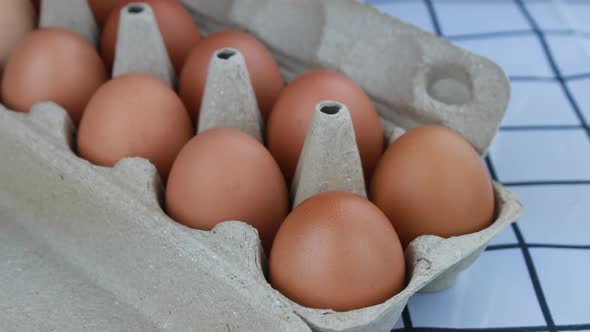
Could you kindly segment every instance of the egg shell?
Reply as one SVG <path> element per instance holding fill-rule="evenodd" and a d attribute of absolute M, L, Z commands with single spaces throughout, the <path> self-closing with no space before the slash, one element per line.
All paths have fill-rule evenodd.
<path fill-rule="evenodd" d="M 216 50 L 224 48 L 232 48 L 240 51 L 245 59 L 249 74 L 263 118 L 266 119 L 272 108 L 276 99 L 284 85 L 278 66 L 272 55 L 261 42 L 254 37 L 244 32 L 233 30 L 227 30 L 214 33 L 199 41 L 191 51 L 180 76 L 179 93 L 194 119 L 197 119 L 204 91 L 210 58 Z"/>
<path fill-rule="evenodd" d="M 348 192 L 324 192 L 308 199 L 295 208 L 280 227 L 272 247 L 269 263 L 269 272 L 271 285 L 286 296 L 302 305 L 313 308 L 332 309 L 339 311 L 347 311 L 379 304 L 392 297 L 403 288 L 405 280 L 405 263 L 403 250 L 395 231 L 386 217 L 378 208 L 365 198 Z"/>
<path fill-rule="evenodd" d="M 103 27 L 108 17 L 112 11 L 122 0 L 87 0 L 90 6 L 95 18 L 96 22 L 99 27 Z"/>
<path fill-rule="evenodd" d="M 200 38 L 198 29 L 187 10 L 176 0 L 143 0 L 139 1 L 129 0 L 121 0 L 111 12 L 107 20 L 104 25 L 101 36 L 101 55 L 108 68 L 112 68 L 115 56 L 115 50 L 121 9 L 128 4 L 136 2 L 145 3 L 149 5 L 154 13 L 161 33 L 165 43 L 168 53 L 177 73 L 179 74 L 190 51 Z"/>
<path fill-rule="evenodd" d="M 405 249 L 413 239 L 423 235 L 435 235 L 445 238 L 477 232 L 489 226 L 493 222 L 495 208 L 492 181 L 480 157 L 470 144 L 454 131 L 445 127 L 432 125 L 419 127 L 408 131 L 389 146 L 376 168 L 371 185 L 371 200 L 384 211 L 398 233 Z"/>
<path fill-rule="evenodd" d="M 258 230 L 264 248 L 269 251 L 275 234 L 287 214 L 289 205 L 286 185 L 279 168 L 269 152 L 253 137 L 234 128 L 213 128 L 199 134 L 189 141 L 179 154 L 173 165 L 166 190 L 166 210 L 173 219 L 190 227 L 209 231 L 222 221 L 237 220 L 251 224 Z"/>
<path fill-rule="evenodd" d="M 306 134 L 310 127 L 317 104 L 324 100 L 332 100 L 344 104 L 348 109 L 353 122 L 357 144 L 361 156 L 365 176 L 369 178 L 383 150 L 384 144 L 384 137 L 379 116 L 367 94 L 351 80 L 343 75 L 332 71 L 322 70 L 316 70 L 302 75 L 290 82 L 283 90 L 279 96 L 268 119 L 266 135 L 268 148 L 277 161 L 287 179 L 291 180 L 294 175 L 304 143 Z"/>
<path fill-rule="evenodd" d="M 0 76 L 7 61 L 10 55 L 19 42 L 35 27 L 35 12 L 33 6 L 29 1 L 15 0 L 2 0 L 0 3 Z"/>
<path fill-rule="evenodd" d="M 61 28 L 44 28 L 30 33 L 25 39 L 20 42 L 12 54 L 6 66 L 2 83 L 2 100 L 9 107 L 18 111 L 27 112 L 36 102 L 51 101 L 56 102 L 67 110 L 76 125 L 79 121 L 87 103 L 98 87 L 106 81 L 107 77 L 104 65 L 93 46 L 79 35 Z"/>
<path fill-rule="evenodd" d="M 77 302 L 62 302 L 64 296 L 52 296 L 50 303 L 18 301 L 27 294 L 0 298 L 0 303 L 26 309 L 40 315 L 17 317 L 7 326 L 67 329 L 78 316 L 71 316 L 71 307 L 81 308 L 106 298 L 105 305 L 90 313 L 116 318 L 99 322 L 103 330 L 115 330 L 126 324 L 132 328 L 155 329 L 153 324 L 184 330 L 198 326 L 204 330 L 243 329 L 248 330 L 389 331 L 411 296 L 421 289 L 449 286 L 461 270 L 471 263 L 489 240 L 517 218 L 520 207 L 517 197 L 499 184 L 495 184 L 498 206 L 497 220 L 489 227 L 477 233 L 449 239 L 425 236 L 411 244 L 405 255 L 412 273 L 407 288 L 383 304 L 348 312 L 336 312 L 302 307 L 271 289 L 263 277 L 264 259 L 259 253 L 258 237 L 250 227 L 238 222 L 222 223 L 211 232 L 188 230 L 166 217 L 156 202 L 150 164 L 143 160 L 130 160 L 113 169 L 92 166 L 76 157 L 63 143 L 65 138 L 73 135 L 62 111 L 56 112 L 53 107 L 40 107 L 30 114 L 16 114 L 0 108 L 0 152 L 12 157 L 0 164 L 0 172 L 4 181 L 3 192 L 16 205 L 7 211 L 16 215 L 8 236 L 35 233 L 44 241 L 30 239 L 26 244 L 43 245 L 39 254 L 46 262 L 64 262 L 69 277 L 85 286 L 84 290 L 97 289 L 92 301 L 72 296 Z M 388 123 L 393 118 L 402 119 L 404 128 L 434 121 L 443 121 L 466 136 L 480 152 L 485 151 L 505 109 L 509 86 L 500 68 L 488 60 L 455 47 L 445 41 L 355 1 L 297 1 L 263 0 L 226 2 L 185 0 L 205 31 L 240 26 L 271 45 L 285 75 L 290 78 L 315 67 L 338 68 L 367 89 Z M 446 67 L 450 61 L 465 67 L 473 81 L 473 100 L 465 105 L 447 107 L 424 95 L 422 76 L 433 62 Z M 62 284 L 67 291 L 74 286 L 54 274 L 42 276 L 26 272 L 18 279 L 30 286 L 48 285 L 48 291 Z M 137 311 L 113 304 L 113 299 L 149 314 L 136 316 Z M 400 76 L 400 69 L 413 68 L 416 63 L 420 69 L 408 76 Z M 422 53 L 416 54 L 398 45 L 419 45 Z M 2 253 L 14 259 L 25 253 Z M 47 311 L 61 320 L 47 320 Z M 400 89 L 408 89 L 412 95 L 399 94 Z M 148 204 L 143 196 L 152 196 Z M 294 31 L 302 38 L 293 39 Z"/>
<path fill-rule="evenodd" d="M 0 303 L 30 310 L 40 315 L 22 318 L 17 315 L 15 322 L 8 322 L 8 327 L 33 327 L 42 330 L 50 324 L 67 329 L 71 324 L 72 301 L 50 292 L 58 285 L 69 291 L 80 282 L 84 290 L 95 289 L 93 298 L 74 297 L 82 307 L 105 301 L 95 314 L 121 318 L 114 322 L 110 319 L 103 322 L 104 330 L 116 330 L 126 324 L 132 329 L 138 326 L 153 329 L 154 322 L 189 330 L 195 326 L 208 330 L 227 329 L 225 324 L 257 330 L 332 331 L 388 331 L 399 317 L 410 296 L 429 285 L 449 285 L 459 272 L 471 263 L 494 235 L 498 234 L 517 218 L 520 207 L 515 196 L 497 183 L 498 218 L 491 227 L 477 233 L 450 239 L 426 236 L 412 243 L 405 254 L 410 273 L 408 285 L 399 294 L 382 304 L 349 312 L 307 308 L 291 301 L 269 286 L 262 273 L 266 266 L 258 235 L 253 228 L 239 222 L 221 223 L 210 232 L 187 229 L 165 215 L 156 198 L 161 195 L 157 173 L 150 163 L 141 159 L 122 160 L 113 168 L 96 167 L 76 156 L 67 144 L 75 132 L 65 111 L 56 105 L 45 103 L 35 106 L 30 114 L 15 113 L 0 107 L 0 155 L 11 156 L 0 163 L 0 177 L 3 181 L 1 207 L 11 218 L 1 223 L 4 236 L 23 240 L 23 245 L 42 245 L 46 250 L 35 251 L 34 262 L 45 261 L 50 267 L 58 261 L 61 274 L 49 273 L 47 265 L 38 266 L 40 274 L 26 270 L 18 275 L 26 287 L 40 286 L 51 299 L 51 303 L 19 302 L 29 294 L 13 289 L 14 283 L 0 285 L 0 289 L 16 291 L 15 297 L 0 297 Z M 20 262 L 30 250 L 0 251 L 0 257 Z M 156 304 L 161 306 L 150 317 L 134 316 L 127 303 L 149 311 Z M 63 311 L 48 311 L 61 320 L 48 322 L 44 311 L 54 307 L 56 303 L 63 305 Z M 114 308 L 113 299 L 126 305 Z M 88 280 L 86 271 L 90 273 L 97 279 Z M 84 324 L 86 315 L 79 319 Z M 212 301 L 194 301 L 206 298 Z"/>
<path fill-rule="evenodd" d="M 113 166 L 121 159 L 127 157 L 143 157 L 151 161 L 157 168 L 162 178 L 166 180 L 174 159 L 183 146 L 193 136 L 193 128 L 189 117 L 181 101 L 171 88 L 161 81 L 148 74 L 138 73 L 131 73 L 116 78 L 106 83 L 97 91 L 89 102 L 79 127 L 77 144 L 79 155 L 97 165 Z"/>

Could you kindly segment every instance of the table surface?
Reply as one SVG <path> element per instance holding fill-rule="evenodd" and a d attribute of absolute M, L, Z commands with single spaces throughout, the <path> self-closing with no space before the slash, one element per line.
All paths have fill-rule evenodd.
<path fill-rule="evenodd" d="M 508 110 L 486 160 L 491 175 L 515 192 L 524 204 L 524 214 L 518 223 L 493 240 L 478 261 L 460 276 L 459 281 L 450 289 L 435 294 L 419 294 L 411 299 L 395 329 L 403 331 L 590 331 L 590 11 L 590 1 L 571 0 L 364 0 L 370 5 L 450 40 L 454 44 L 489 58 L 499 64 L 511 79 L 512 95 Z"/>

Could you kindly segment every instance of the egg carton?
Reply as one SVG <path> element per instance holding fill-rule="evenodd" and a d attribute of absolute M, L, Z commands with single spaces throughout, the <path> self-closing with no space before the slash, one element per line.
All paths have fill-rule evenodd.
<path fill-rule="evenodd" d="M 221 223 L 211 231 L 193 230 L 173 221 L 162 211 L 163 189 L 154 166 L 142 158 L 125 158 L 111 168 L 93 165 L 75 155 L 75 129 L 65 110 L 51 102 L 36 104 L 29 113 L 15 113 L 0 105 L 0 214 L 6 222 L 0 224 L 0 279 L 9 281 L 0 284 L 0 320 L 8 331 L 28 330 L 225 331 L 310 331 L 389 331 L 411 296 L 420 291 L 436 291 L 450 286 L 460 272 L 473 263 L 490 240 L 518 217 L 521 206 L 515 195 L 495 182 L 496 220 L 488 228 L 476 233 L 445 239 L 435 236 L 422 236 L 412 242 L 405 253 L 408 280 L 405 289 L 382 304 L 347 312 L 307 308 L 291 301 L 270 286 L 264 276 L 267 264 L 256 229 L 236 220 Z M 442 124 L 460 132 L 483 155 L 495 133 L 508 103 L 509 85 L 501 69 L 488 60 L 462 50 L 430 34 L 354 1 L 342 0 L 215 0 L 182 0 L 205 34 L 224 28 L 237 28 L 254 34 L 270 48 L 287 80 L 311 69 L 326 68 L 342 72 L 364 87 L 378 107 L 388 139 L 393 140 L 408 129 L 423 124 Z M 291 193 L 297 202 L 319 191 L 335 188 L 366 194 L 349 115 L 344 106 L 327 101 L 328 105 L 340 108 L 336 115 L 323 113 L 319 104 L 307 139 Z M 212 60 L 213 73 L 208 78 L 198 130 L 220 125 L 237 127 L 261 139 L 262 126 L 249 80 L 239 51 L 228 62 Z M 120 33 L 127 42 L 118 42 L 114 76 L 131 71 L 149 71 L 174 87 L 176 80 L 149 6 L 143 13 L 120 21 L 130 23 Z M 82 33 L 94 43 L 97 35 L 87 6 L 83 1 L 45 0 L 41 26 L 63 26 Z M 221 101 L 232 106 L 224 116 L 213 110 Z M 65 19 L 76 12 L 87 19 Z M 215 86 L 225 86 L 223 99 Z M 228 72 L 238 76 L 230 81 Z"/>

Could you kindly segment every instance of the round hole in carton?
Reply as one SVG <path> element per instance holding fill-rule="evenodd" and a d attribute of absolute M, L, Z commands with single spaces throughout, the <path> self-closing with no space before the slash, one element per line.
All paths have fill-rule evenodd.
<path fill-rule="evenodd" d="M 325 103 L 327 104 L 320 105 L 320 112 L 321 112 L 328 115 L 334 115 L 338 114 L 342 107 L 341 105 L 334 103 Z"/>
<path fill-rule="evenodd" d="M 446 64 L 433 67 L 427 76 L 427 93 L 434 99 L 448 105 L 463 105 L 468 103 L 471 101 L 473 94 L 473 86 L 470 74 L 461 66 L 450 64 Z"/>
<path fill-rule="evenodd" d="M 235 50 L 229 49 L 221 49 L 217 54 L 217 58 L 224 60 L 227 60 L 233 57 L 237 53 Z"/>
<path fill-rule="evenodd" d="M 138 14 L 143 12 L 144 11 L 144 7 L 138 4 L 131 4 L 127 9 L 128 13 L 133 14 Z"/>

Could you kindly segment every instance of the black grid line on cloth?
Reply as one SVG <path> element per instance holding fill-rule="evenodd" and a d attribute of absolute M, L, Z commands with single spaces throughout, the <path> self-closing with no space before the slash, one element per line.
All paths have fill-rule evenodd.
<path fill-rule="evenodd" d="M 442 31 L 440 25 L 440 24 L 436 11 L 432 2 L 432 0 L 423 0 L 427 8 L 429 16 L 430 16 L 432 25 L 434 30 L 437 35 L 442 36 Z"/>
<path fill-rule="evenodd" d="M 530 327 L 520 327 L 498 328 L 492 328 L 472 329 L 450 328 L 442 328 L 430 327 L 426 328 L 400 329 L 394 331 L 401 332 L 546 332 L 548 331 L 546 327 L 540 326 L 536 327 L 532 326 Z"/>
<path fill-rule="evenodd" d="M 552 131 L 561 130 L 576 130 L 585 129 L 584 125 L 506 125 L 499 128 L 502 131 L 544 131 L 548 130 Z"/>
<path fill-rule="evenodd" d="M 545 81 L 552 82 L 559 81 L 559 78 L 554 77 L 542 76 L 510 76 L 510 81 Z M 590 73 L 581 73 L 577 74 L 567 75 L 562 76 L 563 80 L 568 82 L 577 80 L 590 79 Z"/>
<path fill-rule="evenodd" d="M 548 43 L 545 35 L 534 18 L 528 10 L 522 0 L 514 0 L 517 6 L 525 17 L 533 29 L 540 42 L 550 66 L 565 94 L 567 99 L 569 102 L 580 122 L 585 127 L 588 138 L 590 139 L 590 129 L 582 113 L 578 104 L 566 83 L 556 62 L 554 56 Z"/>
<path fill-rule="evenodd" d="M 590 180 L 557 180 L 555 181 L 527 181 L 517 182 L 519 181 L 511 182 L 504 182 L 503 184 L 506 186 L 511 187 L 534 186 L 540 186 L 563 185 L 590 185 Z"/>
<path fill-rule="evenodd" d="M 557 79 L 553 77 L 535 76 L 511 76 L 508 78 L 512 81 L 518 81 L 523 82 L 536 81 L 551 82 L 555 82 Z"/>
<path fill-rule="evenodd" d="M 538 275 L 528 248 L 517 223 L 513 223 L 512 226 L 513 231 L 517 239 L 520 250 L 521 249 L 530 278 L 533 285 L 533 288 L 549 331 L 556 332 L 557 330 L 546 300 Z M 498 180 L 497 173 L 490 157 L 488 155 L 485 160 L 492 178 L 496 181 Z"/>
<path fill-rule="evenodd" d="M 409 310 L 409 308 L 407 304 L 402 313 L 402 317 L 405 328 L 413 328 L 413 324 Z"/>
<path fill-rule="evenodd" d="M 545 296 L 541 286 L 540 279 L 537 272 L 528 246 L 525 241 L 521 231 L 518 224 L 514 223 L 512 226 L 517 238 L 519 245 L 520 243 L 521 248 L 533 285 L 536 295 L 547 324 L 550 331 L 558 331 L 556 327 L 552 316 Z"/>
<path fill-rule="evenodd" d="M 553 244 L 530 243 L 526 243 L 527 248 L 538 248 L 561 249 L 569 249 L 586 250 L 590 250 L 590 245 L 575 245 Z M 509 249 L 515 249 L 520 247 L 520 244 L 500 244 L 498 245 L 491 245 L 486 248 L 486 251 L 491 251 Z"/>
<path fill-rule="evenodd" d="M 522 327 L 512 327 L 490 328 L 441 328 L 435 327 L 413 328 L 405 328 L 394 330 L 397 332 L 549 332 L 548 328 L 545 326 L 526 326 Z M 579 331 L 586 330 L 590 329 L 590 324 L 580 324 L 576 325 L 556 325 L 556 331 L 560 332 L 571 331 Z"/>
<path fill-rule="evenodd" d="M 514 0 L 520 10 L 533 29 L 539 40 L 552 70 L 565 94 L 565 95 L 590 140 L 590 128 L 585 118 L 582 114 L 581 110 L 567 83 L 567 80 L 585 79 L 590 77 L 587 73 L 572 75 L 566 78 L 562 74 L 546 38 L 546 34 L 541 28 L 522 0 Z M 530 260 L 532 270 L 530 270 L 533 283 L 538 282 L 541 293 L 536 293 L 542 307 L 544 315 L 546 313 L 542 305 L 547 305 L 545 296 L 539 298 L 539 294 L 543 294 L 538 277 L 531 258 L 529 248 L 575 249 L 590 249 L 590 246 L 557 245 L 537 244 L 527 244 L 517 223 L 512 225 L 519 243 L 523 245 L 522 249 L 525 256 L 528 256 L 527 266 Z M 589 329 L 590 324 L 580 325 L 571 325 L 568 329 L 556 327 L 552 319 L 547 323 L 551 330 L 555 331 L 576 330 L 582 330 Z M 569 184 L 589 184 L 590 181 L 569 181 Z M 549 311 L 548 318 L 552 318 Z M 545 185 L 550 185 L 553 183 L 545 183 Z M 579 37 L 582 34 L 576 33 Z M 587 36 L 587 33 L 582 35 Z"/>
<path fill-rule="evenodd" d="M 454 41 L 461 40 L 476 40 L 487 39 L 503 37 L 524 36 L 532 36 L 536 35 L 536 30 L 532 28 L 530 29 L 512 30 L 475 33 L 461 34 L 447 35 L 446 38 Z M 558 36 L 575 36 L 580 37 L 586 39 L 590 38 L 590 33 L 583 33 L 576 30 L 566 29 L 553 30 L 544 30 L 541 32 L 545 35 Z"/>
<path fill-rule="evenodd" d="M 563 79 L 567 81 L 577 80 L 586 79 L 590 79 L 590 73 L 579 73 L 581 74 L 577 74 L 566 76 L 564 76 Z"/>
<path fill-rule="evenodd" d="M 585 129 L 584 125 L 507 125 L 499 128 L 500 131 L 554 131 L 576 130 Z"/>
<path fill-rule="evenodd" d="M 584 32 L 568 29 L 541 29 L 522 0 L 513 0 L 531 27 L 531 29 L 484 33 L 447 36 L 443 35 L 435 7 L 432 0 L 423 0 L 429 14 L 433 28 L 436 34 L 444 38 L 451 40 L 483 39 L 524 35 L 536 36 L 539 40 L 545 55 L 555 76 L 551 77 L 541 76 L 511 76 L 510 81 L 541 81 L 558 82 L 563 90 L 581 125 L 504 126 L 499 129 L 503 131 L 584 130 L 590 140 L 590 126 L 582 114 L 578 104 L 566 83 L 573 80 L 590 79 L 590 73 L 582 73 L 565 76 L 561 72 L 546 40 L 546 35 L 573 35 L 585 38 L 590 38 L 590 32 Z M 509 249 L 521 249 L 533 287 L 547 325 L 541 326 L 508 327 L 494 328 L 458 328 L 414 327 L 408 305 L 404 310 L 402 316 L 405 328 L 395 330 L 398 331 L 407 331 L 460 332 L 472 331 L 477 332 L 484 331 L 488 332 L 527 331 L 548 331 L 553 332 L 590 330 L 590 324 L 556 325 L 553 320 L 537 273 L 530 253 L 529 248 L 549 248 L 559 250 L 577 249 L 590 250 L 590 245 L 577 245 L 526 243 L 519 226 L 516 222 L 511 226 L 518 243 L 493 245 L 487 246 L 486 251 Z M 565 181 L 538 181 L 504 182 L 503 184 L 510 187 L 527 186 L 576 185 L 590 185 L 590 180 L 567 180 Z M 495 181 L 499 181 L 491 158 L 487 156 L 485 160 L 491 176 Z M 377 1 L 373 0 L 377 3 L 386 1 Z"/>

